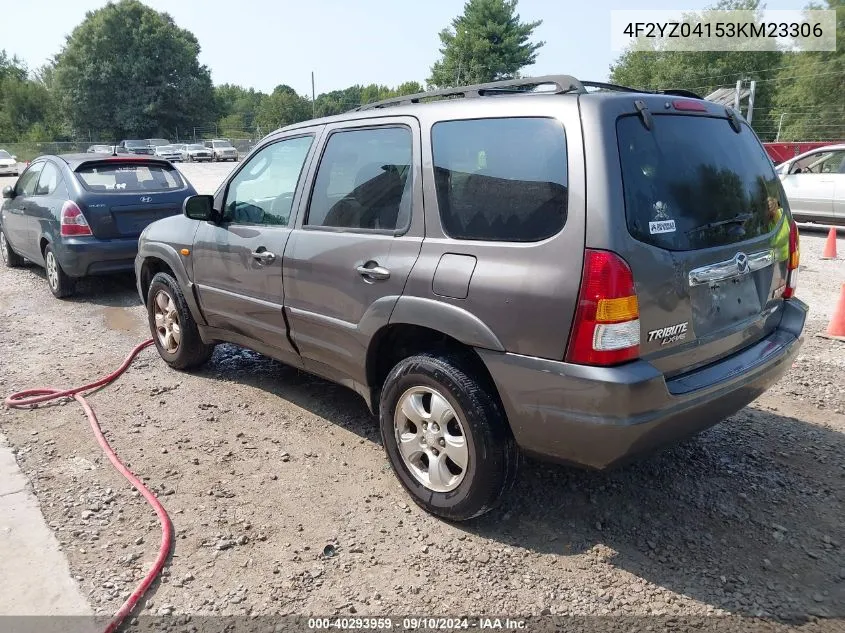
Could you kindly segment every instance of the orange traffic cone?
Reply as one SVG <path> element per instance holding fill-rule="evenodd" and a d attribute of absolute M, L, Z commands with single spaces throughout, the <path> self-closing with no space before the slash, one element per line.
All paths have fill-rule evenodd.
<path fill-rule="evenodd" d="M 845 283 L 843 283 L 841 289 L 839 300 L 827 329 L 826 334 L 830 337 L 845 341 Z"/>
<path fill-rule="evenodd" d="M 835 228 L 831 227 L 826 241 L 821 259 L 837 259 L 837 234 Z"/>

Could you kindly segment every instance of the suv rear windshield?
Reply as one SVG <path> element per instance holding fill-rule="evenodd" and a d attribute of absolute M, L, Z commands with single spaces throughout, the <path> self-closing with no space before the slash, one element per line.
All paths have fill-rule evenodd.
<path fill-rule="evenodd" d="M 617 129 L 628 230 L 639 241 L 670 250 L 685 251 L 732 244 L 760 236 L 775 228 L 778 208 L 787 208 L 779 180 L 765 151 L 751 130 L 743 122 L 740 134 L 735 133 L 726 119 L 698 116 L 663 115 L 654 117 L 652 130 L 647 130 L 637 115 L 619 118 Z"/>
<path fill-rule="evenodd" d="M 103 191 L 121 193 L 127 192 L 168 191 L 179 189 L 183 187 L 182 179 L 176 170 L 167 166 L 155 164 L 130 164 L 110 163 L 104 164 L 85 165 L 79 168 L 76 173 L 87 189 L 93 191 Z"/>
<path fill-rule="evenodd" d="M 128 140 L 123 144 L 127 147 L 146 147 L 148 146 L 147 142 L 139 140 Z"/>

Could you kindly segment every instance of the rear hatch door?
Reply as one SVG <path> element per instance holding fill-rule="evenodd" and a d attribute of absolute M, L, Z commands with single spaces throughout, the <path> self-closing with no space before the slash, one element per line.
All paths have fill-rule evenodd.
<path fill-rule="evenodd" d="M 138 237 L 145 227 L 153 221 L 181 213 L 182 202 L 188 194 L 186 181 L 172 165 L 163 160 L 118 158 L 84 163 L 76 169 L 76 175 L 86 192 L 80 206 L 96 238 L 105 239 Z"/>
<path fill-rule="evenodd" d="M 778 326 L 783 306 L 782 294 L 787 282 L 791 217 L 783 189 L 766 152 L 752 130 L 741 119 L 728 117 L 726 109 L 707 103 L 707 112 L 677 111 L 685 104 L 671 98 L 652 98 L 646 114 L 635 113 L 617 118 L 616 132 L 621 168 L 627 237 L 624 255 L 633 271 L 640 307 L 641 355 L 670 377 L 719 360 L 761 339 Z"/>

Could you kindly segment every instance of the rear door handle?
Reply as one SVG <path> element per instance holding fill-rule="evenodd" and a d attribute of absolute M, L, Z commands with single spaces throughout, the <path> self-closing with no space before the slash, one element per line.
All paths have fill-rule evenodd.
<path fill-rule="evenodd" d="M 375 266 L 371 267 L 364 265 L 357 266 L 356 270 L 361 276 L 376 280 L 387 280 L 390 276 L 390 271 L 387 269 L 376 264 Z"/>
<path fill-rule="evenodd" d="M 252 257 L 260 262 L 265 264 L 273 262 L 275 259 L 275 254 L 269 251 L 263 250 L 265 251 L 255 251 L 251 253 Z"/>

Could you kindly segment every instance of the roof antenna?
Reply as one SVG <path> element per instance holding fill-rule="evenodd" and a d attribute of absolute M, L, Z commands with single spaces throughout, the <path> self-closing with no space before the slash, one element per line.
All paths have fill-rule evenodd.
<path fill-rule="evenodd" d="M 116 157 L 117 155 L 116 149 L 117 145 L 112 145 L 113 151 L 112 157 Z"/>

